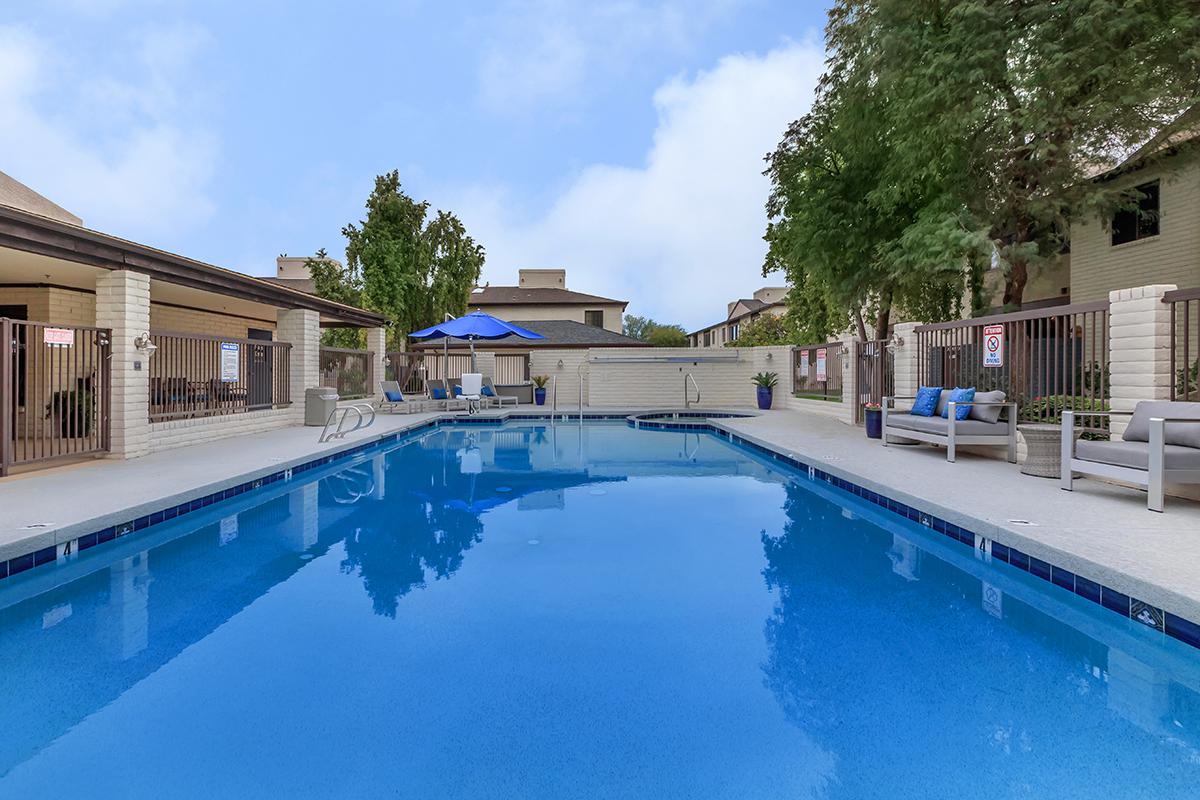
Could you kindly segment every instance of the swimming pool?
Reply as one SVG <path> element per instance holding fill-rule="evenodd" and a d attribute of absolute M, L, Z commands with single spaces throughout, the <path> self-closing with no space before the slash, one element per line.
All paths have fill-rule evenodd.
<path fill-rule="evenodd" d="M 294 476 L 87 551 L 64 565 L 33 569 L 0 585 L 0 797 L 822 797 L 1193 797 L 1200 773 L 1200 658 L 1196 650 L 1005 564 L 987 563 L 962 545 L 706 432 L 635 430 L 616 422 L 477 424 L 426 429 L 399 443 Z"/>

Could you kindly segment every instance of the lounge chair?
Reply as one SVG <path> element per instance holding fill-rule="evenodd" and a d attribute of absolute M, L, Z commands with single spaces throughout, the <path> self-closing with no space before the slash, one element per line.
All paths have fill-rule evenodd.
<path fill-rule="evenodd" d="M 882 443 L 886 448 L 889 437 L 945 445 L 947 462 L 955 462 L 957 445 L 981 445 L 1006 447 L 1008 462 L 1017 462 L 1017 423 L 1016 402 L 1005 401 L 1004 392 L 986 392 L 975 395 L 978 399 L 970 401 L 943 401 L 948 411 L 944 419 L 938 412 L 931 416 L 918 416 L 905 411 L 895 412 L 894 405 L 897 400 L 914 400 L 914 397 L 884 397 L 882 404 Z M 967 419 L 957 420 L 957 408 L 964 405 L 972 407 Z M 998 413 L 984 410 L 999 407 Z M 942 390 L 943 399 L 947 394 L 947 390 Z"/>
<path fill-rule="evenodd" d="M 461 398 L 467 401 L 467 408 L 468 414 L 478 413 L 482 400 L 483 376 L 479 373 L 464 373 L 461 377 Z"/>
<path fill-rule="evenodd" d="M 398 381 L 381 381 L 379 385 L 382 398 L 378 406 L 380 411 L 409 413 L 415 411 L 423 410 L 423 402 L 405 398 Z"/>
<path fill-rule="evenodd" d="M 518 404 L 519 401 L 517 397 L 510 395 L 503 395 L 499 393 L 490 377 L 483 377 L 482 393 L 486 401 L 494 403 L 498 406 L 502 407 L 506 401 L 511 401 L 514 406 Z"/>
<path fill-rule="evenodd" d="M 442 403 L 445 410 L 449 411 L 452 404 L 465 408 L 467 404 L 465 400 L 450 392 L 444 379 L 427 379 L 426 383 L 431 401 Z"/>
<path fill-rule="evenodd" d="M 1097 476 L 1127 482 L 1147 489 L 1147 509 L 1162 513 L 1164 505 L 1164 488 L 1166 483 L 1200 483 L 1200 402 L 1143 401 L 1136 405 L 1127 427 L 1119 440 L 1101 441 L 1075 440 L 1075 421 L 1077 417 L 1107 417 L 1129 414 L 1130 412 L 1101 412 L 1067 411 L 1063 412 L 1061 489 L 1072 491 L 1075 474 Z"/>

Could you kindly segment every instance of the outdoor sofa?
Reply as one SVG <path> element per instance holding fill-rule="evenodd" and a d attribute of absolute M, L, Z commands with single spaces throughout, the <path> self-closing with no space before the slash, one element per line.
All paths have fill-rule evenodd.
<path fill-rule="evenodd" d="M 1136 404 L 1133 412 L 1101 412 L 1067 411 L 1063 412 L 1061 489 L 1072 491 L 1075 474 L 1096 476 L 1126 482 L 1147 489 L 1147 509 L 1162 513 L 1164 505 L 1164 488 L 1166 483 L 1200 483 L 1200 402 L 1143 401 Z M 1108 417 L 1130 414 L 1130 420 L 1120 439 L 1105 441 L 1076 440 L 1075 423 L 1077 417 Z"/>
<path fill-rule="evenodd" d="M 999 391 L 978 393 L 975 400 L 957 401 L 946 399 L 950 390 L 943 389 L 937 410 L 932 416 L 912 415 L 911 410 L 897 411 L 894 407 L 896 401 L 914 401 L 915 397 L 884 396 L 882 404 L 882 443 L 886 448 L 889 437 L 945 446 L 947 462 L 955 462 L 957 445 L 980 445 L 1006 447 L 1008 462 L 1017 462 L 1017 422 L 1016 403 L 1005 399 L 1004 393 Z M 967 419 L 957 420 L 957 409 L 963 405 L 972 407 Z M 939 415 L 944 404 L 947 411 L 946 418 Z"/>

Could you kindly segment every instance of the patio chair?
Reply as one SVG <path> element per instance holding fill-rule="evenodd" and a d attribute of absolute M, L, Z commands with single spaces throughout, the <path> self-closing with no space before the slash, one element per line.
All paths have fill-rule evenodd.
<path fill-rule="evenodd" d="M 482 400 L 483 376 L 479 373 L 464 373 L 461 377 L 461 398 L 467 401 L 467 408 L 468 414 L 478 413 Z"/>
<path fill-rule="evenodd" d="M 1004 393 L 999 391 L 978 393 L 973 401 L 947 401 L 948 390 L 942 389 L 942 402 L 947 408 L 947 417 L 940 416 L 941 406 L 933 416 L 914 415 L 907 411 L 894 411 L 895 400 L 915 400 L 915 397 L 884 397 L 882 403 L 882 444 L 886 447 L 890 437 L 946 446 L 946 461 L 953 463 L 956 459 L 956 446 L 961 445 L 982 445 L 1006 447 L 1008 462 L 1017 462 L 1017 408 L 1015 402 L 1006 401 Z M 956 419 L 958 406 L 971 406 L 967 419 Z"/>
<path fill-rule="evenodd" d="M 486 401 L 489 401 L 502 408 L 506 401 L 511 401 L 514 406 L 518 404 L 519 401 L 517 397 L 510 395 L 503 395 L 499 393 L 490 377 L 483 377 L 482 393 Z"/>
<path fill-rule="evenodd" d="M 448 411 L 453 404 L 459 407 L 466 407 L 467 403 L 462 398 L 452 394 L 447 386 L 447 382 L 443 379 L 427 379 L 426 383 L 431 401 L 442 403 L 444 409 Z"/>
<path fill-rule="evenodd" d="M 379 385 L 382 397 L 378 406 L 380 411 L 409 413 L 424 409 L 417 406 L 424 406 L 420 401 L 405 398 L 398 381 L 381 381 Z"/>
<path fill-rule="evenodd" d="M 1200 402 L 1143 401 L 1136 404 L 1133 412 L 1102 412 L 1064 411 L 1062 426 L 1062 461 L 1061 488 L 1071 492 L 1076 474 L 1102 477 L 1134 484 L 1147 489 L 1147 508 L 1162 513 L 1165 483 L 1200 484 Z M 1075 418 L 1080 417 L 1108 417 L 1130 414 L 1130 422 L 1119 440 L 1099 441 L 1075 440 Z"/>

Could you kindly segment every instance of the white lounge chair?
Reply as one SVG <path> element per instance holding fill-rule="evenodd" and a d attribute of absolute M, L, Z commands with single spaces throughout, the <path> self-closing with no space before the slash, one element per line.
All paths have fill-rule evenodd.
<path fill-rule="evenodd" d="M 1080 417 L 1110 417 L 1131 412 L 1102 412 L 1064 411 L 1062 425 L 1062 459 L 1061 488 L 1071 492 L 1076 473 L 1124 481 L 1147 489 L 1147 509 L 1162 513 L 1164 506 L 1164 488 L 1166 483 L 1200 483 L 1200 402 L 1143 401 L 1136 405 L 1128 425 L 1119 440 L 1101 441 L 1075 440 L 1075 418 Z"/>
<path fill-rule="evenodd" d="M 467 402 L 460 397 L 456 397 L 444 379 L 427 379 L 426 384 L 428 388 L 430 398 L 434 402 L 443 404 L 443 409 L 449 411 L 452 405 L 463 407 L 467 407 Z"/>
<path fill-rule="evenodd" d="M 406 413 L 423 410 L 423 402 L 407 398 L 403 394 L 398 381 L 381 381 L 379 385 L 382 398 L 379 403 L 379 410 L 394 413 L 399 411 Z"/>
<path fill-rule="evenodd" d="M 487 401 L 493 402 L 498 406 L 503 407 L 506 401 L 510 401 L 515 407 L 519 402 L 517 397 L 510 395 L 503 395 L 499 393 L 490 377 L 483 377 L 483 395 Z"/>

